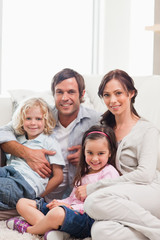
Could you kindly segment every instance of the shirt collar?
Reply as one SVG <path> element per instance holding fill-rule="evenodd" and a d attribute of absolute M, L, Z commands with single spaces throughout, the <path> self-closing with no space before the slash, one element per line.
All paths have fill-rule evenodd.
<path fill-rule="evenodd" d="M 81 119 L 87 118 L 91 118 L 89 114 L 88 113 L 87 109 L 83 106 L 80 104 L 80 107 L 76 121 L 76 123 L 78 123 L 82 120 Z M 56 126 L 58 126 L 58 111 L 56 107 L 54 107 L 53 111 L 54 117 L 56 121 Z"/>
<path fill-rule="evenodd" d="M 41 134 L 36 137 L 37 138 L 31 139 L 32 140 L 27 139 L 25 135 L 23 135 L 19 137 L 18 136 L 18 141 L 22 144 L 26 143 L 28 141 L 41 142 L 42 142 L 42 140 L 44 137 L 44 133 L 41 133 Z"/>

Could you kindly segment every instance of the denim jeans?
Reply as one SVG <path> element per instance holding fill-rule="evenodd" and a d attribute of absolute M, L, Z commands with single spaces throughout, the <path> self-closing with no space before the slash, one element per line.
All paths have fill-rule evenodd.
<path fill-rule="evenodd" d="M 79 211 L 67 208 L 67 207 L 62 205 L 61 207 L 65 210 L 65 218 L 63 223 L 62 226 L 60 226 L 58 230 L 61 231 L 69 233 L 72 236 L 78 238 L 84 238 L 91 237 L 91 228 L 95 220 L 91 218 L 85 213 L 81 214 Z"/>
<path fill-rule="evenodd" d="M 8 209 L 14 209 L 18 200 L 23 197 L 31 199 L 35 199 L 36 195 L 36 194 L 34 190 L 26 181 L 21 174 L 17 171 L 11 166 L 6 166 L 4 167 L 0 167 L 0 208 L 1 210 Z"/>

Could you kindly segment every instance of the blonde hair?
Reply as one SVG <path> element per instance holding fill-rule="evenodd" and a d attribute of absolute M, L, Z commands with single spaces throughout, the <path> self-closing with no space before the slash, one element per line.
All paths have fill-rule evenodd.
<path fill-rule="evenodd" d="M 56 123 L 52 113 L 52 111 L 47 103 L 41 98 L 30 98 L 28 99 L 23 101 L 17 108 L 12 117 L 13 127 L 16 133 L 17 134 L 21 135 L 26 133 L 23 127 L 23 123 L 26 115 L 27 110 L 35 106 L 39 106 L 42 112 L 45 123 L 44 125 L 44 129 L 43 133 L 46 134 L 51 134 L 54 128 Z"/>

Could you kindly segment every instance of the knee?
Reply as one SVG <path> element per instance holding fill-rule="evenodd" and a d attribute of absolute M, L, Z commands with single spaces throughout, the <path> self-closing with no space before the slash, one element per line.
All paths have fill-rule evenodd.
<path fill-rule="evenodd" d="M 16 208 L 18 212 L 22 209 L 24 209 L 26 200 L 25 198 L 20 198 L 22 199 L 19 199 L 16 205 Z"/>
<path fill-rule="evenodd" d="M 116 239 L 113 236 L 113 232 L 115 231 L 114 227 L 113 230 L 110 225 L 110 224 L 107 223 L 109 222 L 101 221 L 95 221 L 93 225 L 92 224 L 91 233 L 92 240 L 96 240 L 99 239 L 99 236 L 102 236 L 100 237 L 101 239 L 102 240 L 107 240 L 105 239 L 109 240 Z"/>
<path fill-rule="evenodd" d="M 96 219 L 97 212 L 99 211 L 98 208 L 99 210 L 99 205 L 100 201 L 101 200 L 97 199 L 97 195 L 96 197 L 94 193 L 90 195 L 86 198 L 86 199 L 84 203 L 84 208 L 88 215 L 92 218 Z"/>
<path fill-rule="evenodd" d="M 56 220 L 57 226 L 58 227 L 63 224 L 63 223 L 65 216 L 65 212 L 63 208 L 61 207 L 56 207 L 52 209 L 46 214 L 48 215 L 46 215 L 49 221 L 52 222 Z"/>
<path fill-rule="evenodd" d="M 101 236 L 101 240 L 106 240 L 107 239 L 108 240 L 105 235 L 105 239 L 103 235 L 104 228 L 103 230 L 102 222 L 100 221 L 97 222 L 93 222 L 95 223 L 93 224 L 91 230 L 91 234 L 92 240 L 96 240 L 100 238 L 98 237 Z"/>
<path fill-rule="evenodd" d="M 21 211 L 25 211 L 23 210 L 29 208 L 27 207 L 32 207 L 36 208 L 36 201 L 34 200 L 29 199 L 25 198 L 20 198 L 17 203 L 16 206 L 16 208 L 19 214 L 21 214 Z"/>

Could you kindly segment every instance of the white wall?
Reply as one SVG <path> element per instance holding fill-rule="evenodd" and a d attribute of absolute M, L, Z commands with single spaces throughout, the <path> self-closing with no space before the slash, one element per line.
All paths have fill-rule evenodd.
<path fill-rule="evenodd" d="M 101 9 L 103 13 L 101 16 L 101 20 L 103 23 L 101 30 L 100 39 L 101 49 L 99 57 L 99 72 L 103 74 L 108 71 L 112 69 L 118 68 L 122 69 L 126 71 L 132 75 L 151 75 L 153 71 L 153 33 L 145 31 L 145 26 L 149 25 L 153 25 L 154 19 L 154 1 L 150 0 L 101 0 Z"/>

